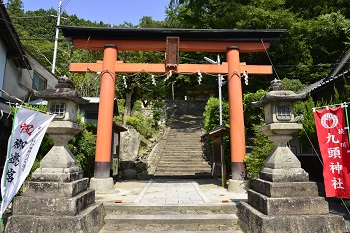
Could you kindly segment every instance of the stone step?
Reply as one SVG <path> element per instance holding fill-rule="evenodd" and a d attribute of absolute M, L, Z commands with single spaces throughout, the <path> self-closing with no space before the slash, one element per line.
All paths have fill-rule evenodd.
<path fill-rule="evenodd" d="M 211 232 L 242 232 L 237 225 L 237 208 L 236 203 L 221 203 L 178 205 L 148 205 L 126 204 L 104 203 L 106 214 L 105 221 L 105 225 L 99 233 L 128 232 Z"/>
<path fill-rule="evenodd" d="M 158 165 L 160 164 L 167 163 L 165 164 L 179 163 L 196 164 L 204 163 L 206 161 L 201 158 L 174 158 L 168 157 L 170 158 L 162 158 L 162 159 L 158 164 Z"/>
<path fill-rule="evenodd" d="M 137 213 L 138 214 L 149 215 L 147 214 L 155 215 L 159 215 L 170 214 L 174 215 L 195 214 L 193 213 L 200 214 L 210 214 L 214 213 L 221 214 L 237 214 L 237 205 L 235 202 L 223 203 L 194 204 L 178 205 L 150 205 L 128 204 L 118 204 L 110 202 L 108 203 L 104 202 L 104 207 L 107 214 L 118 214 L 120 215 Z"/>
<path fill-rule="evenodd" d="M 180 178 L 208 178 L 212 177 L 211 172 L 195 172 L 173 171 L 174 172 L 166 171 L 167 172 L 161 171 L 156 171 L 154 175 L 156 177 L 160 177 L 175 178 L 173 177 Z"/>
<path fill-rule="evenodd" d="M 159 172 L 166 173 L 197 173 L 201 173 L 205 172 L 207 173 L 211 173 L 211 169 L 209 168 L 204 168 L 198 169 L 181 167 L 177 168 L 167 168 L 157 167 L 156 174 L 161 173 Z"/>
<path fill-rule="evenodd" d="M 197 158 L 201 158 L 202 160 L 202 151 L 200 154 L 199 152 L 195 153 L 180 153 L 174 152 L 164 151 L 162 155 L 162 158 L 166 159 L 169 158 L 184 159 Z"/>
<path fill-rule="evenodd" d="M 200 140 L 200 138 L 186 137 L 188 138 L 184 137 L 183 137 L 181 138 L 167 138 L 167 144 L 183 143 L 184 144 L 190 145 L 190 143 L 193 143 L 194 146 L 201 146 L 201 144 L 199 140 Z"/>
<path fill-rule="evenodd" d="M 162 161 L 158 163 L 158 166 L 178 166 L 195 167 L 210 167 L 210 165 L 206 162 L 199 162 L 195 164 L 190 164 L 186 162 L 178 161 L 170 162 Z"/>
<path fill-rule="evenodd" d="M 201 225 L 210 224 L 214 224 L 218 223 L 226 225 L 232 225 L 237 223 L 237 216 L 234 214 L 203 214 L 205 215 L 199 214 L 171 215 L 141 215 L 137 214 L 137 215 L 133 214 L 127 215 L 125 214 L 121 215 L 111 214 L 107 214 L 105 218 L 105 223 L 108 224 L 161 224 L 165 225 L 176 224 L 203 224 Z"/>
<path fill-rule="evenodd" d="M 176 233 L 187 232 L 195 233 L 193 232 L 207 233 L 205 232 L 212 233 L 221 232 L 240 233 L 244 233 L 236 223 L 228 224 L 221 224 L 221 221 L 216 224 L 208 224 L 202 225 L 194 223 L 188 223 L 166 224 L 156 224 L 152 223 L 146 224 L 135 224 L 131 223 L 121 224 L 106 224 L 100 232 L 101 233 L 105 233 L 126 232 L 124 233 L 137 232 L 141 233 L 144 232 L 159 232 L 157 233 L 163 232 L 172 233 L 170 232 Z"/>
<path fill-rule="evenodd" d="M 168 138 L 178 140 L 176 139 L 183 140 L 185 138 L 192 139 L 190 140 L 200 139 L 200 137 L 204 134 L 200 133 L 189 133 L 183 134 L 185 133 L 170 132 L 168 136 Z"/>
<path fill-rule="evenodd" d="M 171 157 L 178 158 L 185 157 L 183 158 L 190 157 L 202 157 L 203 152 L 201 151 L 172 151 L 167 149 L 163 151 L 162 156 L 165 157 Z"/>
<path fill-rule="evenodd" d="M 166 160 L 159 162 L 157 166 L 162 167 L 186 167 L 190 168 L 207 167 L 212 167 L 209 165 L 201 164 L 201 163 L 199 160 L 198 162 L 193 160 L 189 160 L 173 161 L 164 161 Z"/>
<path fill-rule="evenodd" d="M 180 154 L 185 153 L 183 154 L 192 153 L 202 153 L 202 149 L 201 147 L 187 146 L 179 144 L 175 145 L 175 144 L 173 145 L 166 145 L 166 148 L 163 150 L 166 152 L 174 152 L 172 153 Z"/>

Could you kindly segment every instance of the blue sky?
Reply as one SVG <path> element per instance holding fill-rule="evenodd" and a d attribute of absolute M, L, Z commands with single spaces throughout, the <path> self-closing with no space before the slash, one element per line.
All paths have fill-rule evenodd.
<path fill-rule="evenodd" d="M 63 9 L 69 14 L 75 14 L 80 18 L 93 21 L 108 23 L 115 25 L 121 24 L 125 21 L 134 24 L 138 24 L 140 19 L 144 16 L 151 16 L 153 20 L 164 20 L 165 16 L 165 10 L 171 0 L 62 0 Z M 25 11 L 32 10 L 37 10 L 41 8 L 46 9 L 53 8 L 57 10 L 59 5 L 60 0 L 22 0 Z"/>

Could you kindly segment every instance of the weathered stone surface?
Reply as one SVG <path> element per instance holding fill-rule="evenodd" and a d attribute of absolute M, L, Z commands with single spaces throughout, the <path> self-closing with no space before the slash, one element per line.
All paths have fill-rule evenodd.
<path fill-rule="evenodd" d="M 264 180 L 260 179 L 256 179 L 255 181 L 254 179 L 254 190 L 266 196 L 271 197 L 290 197 L 313 196 L 317 196 L 318 194 L 318 188 L 316 183 L 314 182 L 293 182 L 292 186 L 291 183 L 287 182 L 271 182 Z"/>
<path fill-rule="evenodd" d="M 250 189 L 248 192 L 248 204 L 262 213 L 269 216 L 290 215 L 323 215 L 329 213 L 328 204 L 323 197 L 288 197 L 270 198 L 261 194 Z"/>
<path fill-rule="evenodd" d="M 150 180 L 150 176 L 147 171 L 143 171 L 137 174 L 137 180 Z"/>
<path fill-rule="evenodd" d="M 274 150 L 265 161 L 264 163 L 264 167 L 266 167 L 276 169 L 284 169 L 297 168 L 301 168 L 301 163 L 293 153 L 288 147 L 278 147 L 274 149 Z"/>
<path fill-rule="evenodd" d="M 95 204 L 91 206 L 75 216 L 64 216 L 60 215 L 50 216 L 17 215 L 11 216 L 6 224 L 5 233 L 25 232 L 46 233 L 98 233 L 103 226 L 104 222 L 105 213 L 102 202 L 99 204 Z"/>
<path fill-rule="evenodd" d="M 260 171 L 259 175 L 260 179 L 261 179 L 273 182 L 306 182 L 310 179 L 308 173 L 306 173 L 304 169 L 300 168 L 280 169 L 274 169 L 265 167 Z"/>
<path fill-rule="evenodd" d="M 49 216 L 72 216 L 76 215 L 83 210 L 95 202 L 95 190 L 89 190 L 75 196 L 71 198 L 54 198 L 38 196 L 36 197 L 18 196 L 14 199 L 12 211 L 14 215 L 26 215 Z"/>
<path fill-rule="evenodd" d="M 135 169 L 125 169 L 123 172 L 123 179 L 127 180 L 131 180 L 136 178 L 137 173 Z"/>
<path fill-rule="evenodd" d="M 97 194 L 98 193 L 103 193 L 107 191 L 113 190 L 114 186 L 114 182 L 112 177 L 106 178 L 94 178 L 94 177 L 90 179 L 90 188 L 95 190 Z"/>
<path fill-rule="evenodd" d="M 23 188 L 23 193 L 25 196 L 34 197 L 42 196 L 51 197 L 71 197 L 76 195 L 86 190 L 87 190 L 89 181 L 88 177 L 77 181 L 67 183 L 57 182 L 35 182 L 33 181 L 29 182 L 25 182 Z"/>
<path fill-rule="evenodd" d="M 238 223 L 243 230 L 248 233 L 298 233 L 342 233 L 346 232 L 346 228 L 345 223 L 342 217 L 338 215 L 327 214 L 321 215 L 291 215 L 269 216 L 263 214 L 246 203 L 242 202 L 239 207 L 237 215 L 239 219 Z"/>
<path fill-rule="evenodd" d="M 83 171 L 78 167 L 72 167 L 68 168 L 40 168 L 36 169 L 34 173 L 32 175 L 32 180 L 34 181 L 47 182 L 72 182 L 83 178 Z"/>
<path fill-rule="evenodd" d="M 135 166 L 137 173 L 144 172 L 142 171 L 147 171 L 147 168 L 149 166 L 145 163 L 141 161 L 137 161 L 136 163 L 135 161 Z"/>
<path fill-rule="evenodd" d="M 121 133 L 120 157 L 121 161 L 136 161 L 138 157 L 138 155 L 141 139 L 140 140 L 140 135 L 135 129 L 130 126 L 125 126 L 128 130 L 124 132 Z"/>

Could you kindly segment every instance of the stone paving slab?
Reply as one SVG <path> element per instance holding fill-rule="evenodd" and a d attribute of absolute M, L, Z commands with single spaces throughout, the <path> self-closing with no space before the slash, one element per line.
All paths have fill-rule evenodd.
<path fill-rule="evenodd" d="M 176 204 L 194 204 L 213 203 L 232 202 L 247 201 L 247 193 L 240 194 L 228 192 L 227 189 L 221 186 L 221 181 L 212 179 L 181 179 L 183 180 L 175 179 L 155 179 L 148 181 L 124 181 L 118 182 L 114 185 L 114 189 L 101 193 L 96 193 L 96 202 L 112 202 L 119 201 L 122 203 L 130 203 L 143 205 Z"/>

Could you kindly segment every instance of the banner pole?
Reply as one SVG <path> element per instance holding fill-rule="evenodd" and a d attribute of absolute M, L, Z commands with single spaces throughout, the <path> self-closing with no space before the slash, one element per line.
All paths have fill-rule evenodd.
<path fill-rule="evenodd" d="M 14 114 L 13 119 L 11 133 L 9 140 L 10 140 L 10 143 L 8 143 L 7 154 L 5 162 L 5 164 L 4 168 L 6 172 L 5 174 L 7 174 L 8 170 L 8 162 L 9 154 L 11 147 L 8 146 L 13 144 L 12 143 L 13 133 L 15 125 L 15 121 L 18 110 L 17 106 L 14 110 Z M 3 229 L 3 225 L 2 214 L 3 216 L 2 208 L 0 208 L 0 229 Z M 6 175 L 1 178 L 3 179 L 3 183 L 6 190 Z M 4 195 L 1 195 L 1 202 L 2 200 L 1 206 L 4 200 Z M 1 192 L 4 192 L 5 190 L 1 190 Z"/>
<path fill-rule="evenodd" d="M 349 122 L 347 109 L 347 105 L 348 107 L 347 103 L 345 103 L 342 105 L 344 108 L 346 119 L 346 127 L 348 135 L 348 139 L 350 143 L 350 135 Z"/>

